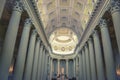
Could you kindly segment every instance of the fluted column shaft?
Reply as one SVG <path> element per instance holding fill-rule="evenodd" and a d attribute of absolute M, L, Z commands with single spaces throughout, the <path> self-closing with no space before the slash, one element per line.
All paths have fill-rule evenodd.
<path fill-rule="evenodd" d="M 31 74 L 32 78 L 31 80 L 36 80 L 37 78 L 36 74 L 37 76 L 37 72 L 38 68 L 37 70 L 38 62 L 39 55 L 40 43 L 40 38 L 38 36 L 36 44 L 34 57 L 33 62 L 32 75 Z"/>
<path fill-rule="evenodd" d="M 47 78 L 47 80 L 49 80 L 49 53 L 46 54 L 48 54 L 47 57 L 47 62 L 46 60 L 47 64 L 46 63 L 47 66 L 46 72 Z"/>
<path fill-rule="evenodd" d="M 94 44 L 96 59 L 95 57 L 97 70 L 97 75 L 98 79 L 96 80 L 105 80 L 104 70 L 103 63 L 103 59 L 102 55 L 100 42 L 98 34 L 96 30 L 95 29 L 93 36 Z"/>
<path fill-rule="evenodd" d="M 91 66 L 90 64 L 91 72 L 91 80 L 97 80 L 96 69 L 95 60 L 95 56 L 93 46 L 92 38 L 89 38 L 88 40 L 88 44 L 90 57 L 90 62 Z"/>
<path fill-rule="evenodd" d="M 60 60 L 58 58 L 58 74 L 60 74 Z"/>
<path fill-rule="evenodd" d="M 47 65 L 48 56 L 46 52 L 45 54 L 45 64 L 44 69 L 45 67 L 44 72 L 44 80 L 47 80 L 47 69 L 48 65 L 47 67 L 48 63 Z"/>
<path fill-rule="evenodd" d="M 5 7 L 6 0 L 0 0 L 0 20 L 2 15 L 2 14 Z"/>
<path fill-rule="evenodd" d="M 43 55 L 43 46 L 41 41 L 41 44 L 39 54 L 38 67 L 37 76 L 37 80 L 40 80 L 41 74 L 41 68 L 42 64 L 41 63 Z"/>
<path fill-rule="evenodd" d="M 87 76 L 86 69 L 86 60 L 85 53 L 85 49 L 83 47 L 82 53 L 83 57 L 82 55 L 83 59 L 82 57 L 83 61 L 83 66 L 84 78 L 83 80 L 87 80 L 86 76 L 87 78 L 86 74 Z"/>
<path fill-rule="evenodd" d="M 42 65 L 41 70 L 42 68 L 41 75 L 41 80 L 44 80 L 44 75 L 45 63 L 45 46 L 44 48 L 42 60 Z"/>
<path fill-rule="evenodd" d="M 113 1 L 112 5 L 111 6 L 111 12 L 114 26 L 116 37 L 119 51 L 119 55 L 120 53 L 120 37 L 119 33 L 120 29 L 120 1 Z"/>
<path fill-rule="evenodd" d="M 51 67 L 50 63 L 51 65 L 50 54 L 49 56 L 49 61 L 48 59 L 49 63 L 48 74 L 49 74 L 48 79 L 49 80 L 50 80 L 50 73 Z"/>
<path fill-rule="evenodd" d="M 72 79 L 70 78 L 74 77 L 74 71 L 73 67 L 74 69 L 73 64 L 73 60 L 70 60 L 69 63 L 69 78 Z M 71 66 L 70 67 L 70 65 L 71 65 Z"/>
<path fill-rule="evenodd" d="M 74 77 L 76 77 L 76 61 L 77 60 L 73 59 L 74 69 Z"/>
<path fill-rule="evenodd" d="M 43 73 L 42 74 L 43 70 L 43 65 L 44 67 L 43 63 L 44 59 L 44 53 L 45 51 L 44 47 L 43 47 L 41 60 L 41 65 L 40 69 L 41 67 L 40 74 L 40 80 L 42 79 Z"/>
<path fill-rule="evenodd" d="M 22 10 L 22 5 L 21 7 L 20 2 L 15 2 L 12 13 L 8 27 L 5 38 L 2 52 L 0 60 L 0 80 L 7 80 L 8 79 L 9 71 L 9 67 L 10 67 L 13 56 L 15 44 L 18 30 L 21 16 Z"/>
<path fill-rule="evenodd" d="M 66 74 L 66 61 L 64 59 L 63 63 L 64 69 L 64 74 Z"/>
<path fill-rule="evenodd" d="M 66 74 L 68 77 L 68 58 L 66 61 Z"/>
<path fill-rule="evenodd" d="M 55 78 L 55 74 L 57 74 L 57 60 L 55 58 L 53 61 L 54 69 L 54 73 L 53 75 Z"/>
<path fill-rule="evenodd" d="M 52 76 L 54 76 L 56 70 L 55 67 L 56 67 L 55 64 L 55 59 L 53 59 L 53 72 Z"/>
<path fill-rule="evenodd" d="M 17 57 L 15 66 L 14 75 L 14 80 L 19 80 L 17 79 L 22 80 L 23 76 L 24 67 L 25 65 L 25 61 L 27 49 L 29 36 L 30 32 L 31 24 L 31 20 L 30 19 L 26 19 L 23 30 L 21 39 L 19 48 Z"/>
<path fill-rule="evenodd" d="M 105 19 L 102 19 L 100 22 L 101 35 L 102 39 L 103 48 L 105 61 L 106 68 L 107 78 L 109 80 L 116 80 L 116 76 L 115 67 L 113 55 L 112 47 L 109 34 L 107 26 L 107 23 Z"/>
<path fill-rule="evenodd" d="M 76 65 L 77 66 L 76 71 L 77 79 L 79 80 L 79 56 L 77 56 L 76 61 L 77 62 Z"/>
<path fill-rule="evenodd" d="M 82 54 L 83 56 L 82 51 L 79 55 L 79 70 L 80 68 L 79 72 L 80 80 L 84 80 L 83 77 L 83 63 Z"/>
<path fill-rule="evenodd" d="M 51 57 L 51 62 L 50 66 L 51 64 L 50 76 L 50 80 L 52 79 L 53 71 L 53 59 Z"/>
<path fill-rule="evenodd" d="M 24 75 L 24 80 L 30 80 L 31 78 L 32 69 L 33 61 L 34 51 L 35 47 L 36 35 L 37 35 L 36 30 L 33 30 L 30 40 L 29 48 L 28 51 L 26 63 Z"/>
<path fill-rule="evenodd" d="M 86 62 L 86 69 L 87 75 L 86 73 L 87 77 L 87 80 L 88 80 L 92 79 L 90 77 L 90 66 L 89 59 L 90 61 L 89 57 L 88 46 L 86 42 L 85 46 L 85 50 Z"/>
<path fill-rule="evenodd" d="M 49 80 L 50 76 L 49 74 L 50 70 L 50 55 L 48 55 L 47 59 L 48 57 L 47 62 L 47 66 L 48 64 L 47 69 L 47 80 Z M 49 53 L 48 52 L 48 54 L 49 54 Z"/>

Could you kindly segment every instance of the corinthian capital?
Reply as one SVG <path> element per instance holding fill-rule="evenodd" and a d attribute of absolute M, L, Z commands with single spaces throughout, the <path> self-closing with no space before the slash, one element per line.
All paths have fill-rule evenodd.
<path fill-rule="evenodd" d="M 120 1 L 112 1 L 111 6 L 111 13 L 112 13 L 119 11 L 120 13 Z"/>
<path fill-rule="evenodd" d="M 19 1 L 15 1 L 14 3 L 13 10 L 16 11 L 22 12 L 23 10 L 23 6 L 21 2 Z"/>

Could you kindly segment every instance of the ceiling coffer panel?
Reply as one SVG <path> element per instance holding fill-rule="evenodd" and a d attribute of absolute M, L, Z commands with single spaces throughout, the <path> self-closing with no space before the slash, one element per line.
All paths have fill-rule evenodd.
<path fill-rule="evenodd" d="M 74 9 L 80 12 L 82 12 L 84 5 L 83 7 L 83 3 L 76 1 L 75 0 Z"/>
<path fill-rule="evenodd" d="M 69 13 L 69 9 L 67 8 L 63 8 L 61 9 L 60 10 L 60 15 L 68 15 Z"/>
<path fill-rule="evenodd" d="M 71 6 L 70 5 L 70 0 L 60 0 L 60 4 L 59 2 L 60 6 L 65 7 Z"/>
<path fill-rule="evenodd" d="M 56 4 L 56 0 L 53 0 L 46 5 L 48 6 L 46 6 L 48 11 L 55 9 L 56 7 L 55 2 Z"/>
<path fill-rule="evenodd" d="M 51 11 L 53 12 L 49 13 L 49 19 L 52 19 L 56 17 L 57 16 L 56 11 Z"/>
<path fill-rule="evenodd" d="M 60 21 L 64 22 L 68 21 L 68 17 L 64 16 L 62 16 Z"/>

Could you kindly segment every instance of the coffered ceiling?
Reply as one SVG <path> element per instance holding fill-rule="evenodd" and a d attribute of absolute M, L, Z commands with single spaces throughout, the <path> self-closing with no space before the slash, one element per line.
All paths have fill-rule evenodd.
<path fill-rule="evenodd" d="M 81 35 L 82 35 L 82 31 L 83 32 L 88 21 L 92 11 L 96 2 L 96 0 L 37 0 L 37 4 L 40 15 L 41 18 L 44 26 L 45 32 L 47 36 L 48 40 L 49 40 L 50 37 L 53 32 L 57 29 L 64 27 L 71 29 L 76 35 L 78 40 L 79 40 Z M 56 36 L 56 41 L 59 40 L 57 41 L 61 40 L 58 38 L 61 38 Z M 61 34 L 60 34 L 58 35 L 63 35 Z M 67 36 L 68 38 L 70 37 L 68 36 Z M 58 29 L 57 31 L 59 31 Z"/>

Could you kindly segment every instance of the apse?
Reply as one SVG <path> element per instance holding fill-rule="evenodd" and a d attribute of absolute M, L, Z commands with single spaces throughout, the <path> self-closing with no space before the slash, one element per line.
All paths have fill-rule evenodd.
<path fill-rule="evenodd" d="M 49 38 L 49 42 L 52 48 L 53 53 L 56 54 L 64 55 L 69 54 L 73 54 L 76 46 L 78 42 L 78 40 L 77 36 L 72 30 L 68 28 L 63 27 L 61 28 L 56 30 L 51 34 Z"/>

